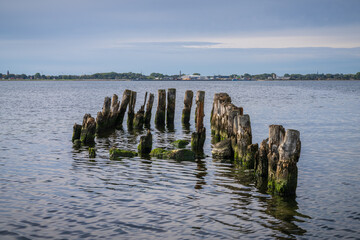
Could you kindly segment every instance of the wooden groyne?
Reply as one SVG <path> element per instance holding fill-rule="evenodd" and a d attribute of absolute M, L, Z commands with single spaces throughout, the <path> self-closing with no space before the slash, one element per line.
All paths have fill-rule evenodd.
<path fill-rule="evenodd" d="M 230 151 L 235 164 L 246 169 L 254 169 L 255 174 L 259 178 L 261 182 L 266 182 L 268 190 L 283 196 L 290 195 L 295 195 L 297 184 L 297 163 L 300 156 L 301 146 L 300 135 L 299 131 L 290 129 L 286 130 L 280 125 L 269 125 L 269 138 L 263 141 L 260 145 L 260 150 L 257 143 L 253 144 L 252 140 L 251 123 L 249 114 L 243 114 L 243 108 L 238 107 L 231 103 L 231 99 L 229 95 L 225 93 L 215 93 L 211 117 L 211 131 L 216 143 L 212 151 L 214 157 L 229 157 Z"/>
<path fill-rule="evenodd" d="M 284 196 L 295 195 L 296 191 L 298 171 L 297 166 L 301 149 L 300 132 L 292 129 L 287 130 L 281 125 L 269 125 L 269 137 L 262 141 L 260 145 L 252 142 L 252 133 L 250 116 L 244 113 L 243 108 L 232 104 L 230 96 L 226 93 L 216 93 L 214 99 L 210 118 L 212 138 L 215 143 L 212 150 L 213 158 L 230 159 L 236 167 L 253 170 L 257 180 L 257 186 L 266 187 L 268 191 Z M 154 94 L 150 93 L 148 98 L 148 92 L 145 93 L 144 101 L 139 110 L 135 113 L 135 108 L 137 93 L 133 91 L 125 89 L 121 103 L 115 93 L 112 98 L 105 97 L 102 109 L 97 115 L 96 120 L 89 114 L 85 114 L 82 125 L 77 124 L 73 125 L 73 135 L 72 140 L 76 149 L 82 145 L 88 145 L 89 156 L 93 158 L 96 156 L 96 149 L 92 147 L 95 143 L 95 136 L 100 136 L 104 133 L 121 127 L 126 110 L 128 108 L 127 124 L 129 129 L 141 130 L 145 126 L 147 130 L 146 134 L 140 137 L 140 141 L 137 152 L 112 148 L 110 150 L 110 159 L 117 159 L 123 157 L 142 156 L 174 159 L 178 161 L 187 160 L 204 157 L 204 144 L 206 137 L 206 129 L 204 125 L 205 91 L 197 91 L 195 101 L 196 106 L 194 115 L 195 129 L 191 136 L 191 149 L 185 149 L 188 142 L 184 140 L 178 140 L 172 143 L 173 146 L 181 149 L 169 150 L 160 148 L 152 149 L 153 137 L 150 130 Z M 155 118 L 155 126 L 159 129 L 164 129 L 166 125 L 170 129 L 174 128 L 176 97 L 176 89 L 169 88 L 167 94 L 165 89 L 158 90 L 158 103 Z M 181 119 L 183 125 L 189 124 L 190 120 L 193 95 L 192 90 L 186 90 L 184 98 L 184 106 Z"/>

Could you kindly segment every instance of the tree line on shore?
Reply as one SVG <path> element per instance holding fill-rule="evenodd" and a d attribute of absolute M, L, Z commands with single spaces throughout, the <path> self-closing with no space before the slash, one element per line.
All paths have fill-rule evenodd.
<path fill-rule="evenodd" d="M 21 74 L 12 74 L 8 72 L 7 74 L 0 73 L 0 79 L 10 79 L 37 80 L 35 79 L 44 80 L 65 80 L 94 79 L 112 79 L 141 80 L 175 80 L 181 77 L 178 75 L 168 75 L 160 73 L 151 73 L 150 75 L 146 75 L 139 73 L 134 73 L 130 72 L 126 73 L 118 73 L 114 72 L 104 73 L 97 73 L 89 75 L 44 75 L 37 73 L 33 75 Z M 286 80 L 360 80 L 360 71 L 355 74 L 343 74 L 341 73 L 333 74 L 327 73 L 329 74 L 320 73 L 322 74 L 284 74 L 284 77 L 279 79 Z M 239 78 L 244 78 L 256 80 L 265 80 L 273 78 L 274 73 L 267 73 L 251 75 L 252 74 L 245 73 L 244 75 L 232 74 L 228 76 L 223 76 L 228 79 Z"/>

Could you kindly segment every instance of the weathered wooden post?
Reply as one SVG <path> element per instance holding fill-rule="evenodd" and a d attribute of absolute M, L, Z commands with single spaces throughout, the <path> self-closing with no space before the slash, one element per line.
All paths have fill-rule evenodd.
<path fill-rule="evenodd" d="M 146 92 L 144 100 L 144 104 L 140 107 L 139 111 L 135 114 L 134 123 L 135 124 L 133 124 L 136 129 L 142 129 L 143 127 L 144 121 L 145 109 L 144 111 L 145 107 L 145 104 L 147 99 L 147 95 L 148 93 Z"/>
<path fill-rule="evenodd" d="M 165 126 L 165 120 L 166 102 L 166 93 L 165 89 L 162 89 L 158 90 L 158 104 L 156 113 L 155 118 L 155 123 L 156 127 L 160 128 L 164 128 Z"/>
<path fill-rule="evenodd" d="M 176 89 L 172 88 L 170 88 L 168 89 L 167 98 L 167 106 L 166 123 L 168 128 L 173 128 L 174 126 L 175 107 L 176 101 Z"/>
<path fill-rule="evenodd" d="M 150 127 L 151 117 L 152 113 L 151 113 L 154 100 L 154 94 L 150 93 L 148 101 L 146 105 L 145 119 L 144 122 L 145 127 L 149 128 Z"/>
<path fill-rule="evenodd" d="M 151 130 L 148 130 L 146 135 L 140 137 L 140 142 L 138 146 L 138 153 L 141 155 L 146 155 L 150 154 L 150 153 L 152 149 L 152 135 L 150 131 Z"/>
<path fill-rule="evenodd" d="M 192 105 L 193 95 L 193 91 L 189 90 L 188 89 L 185 93 L 184 102 L 184 108 L 182 112 L 182 123 L 186 125 L 188 125 L 190 120 L 191 111 Z"/>
<path fill-rule="evenodd" d="M 122 99 L 120 106 L 119 113 L 118 117 L 116 121 L 116 126 L 118 127 L 122 126 L 123 121 L 127 106 L 128 106 L 131 96 L 131 90 L 126 89 L 123 94 Z"/>
<path fill-rule="evenodd" d="M 248 169 L 254 167 L 255 158 L 256 158 L 255 146 L 252 146 L 252 137 L 250 117 L 247 113 L 244 115 L 238 115 L 234 118 L 233 129 L 233 133 L 234 133 L 231 137 L 232 142 L 232 146 L 234 153 L 234 157 L 235 161 L 243 167 Z"/>
<path fill-rule="evenodd" d="M 96 127 L 96 123 L 94 118 L 89 114 L 85 114 L 83 120 L 83 121 L 80 138 L 82 144 L 93 144 L 94 142 Z"/>
<path fill-rule="evenodd" d="M 96 129 L 96 133 L 99 134 L 104 131 L 112 128 L 115 127 L 116 123 L 119 113 L 120 104 L 118 101 L 118 96 L 114 93 L 112 100 L 108 97 L 105 98 L 104 103 L 102 110 L 102 111 L 97 113 L 96 123 L 97 123 Z"/>
<path fill-rule="evenodd" d="M 258 158 L 256 163 L 255 164 L 255 172 L 256 176 L 261 177 L 265 179 L 267 179 L 268 173 L 268 160 L 267 156 L 269 151 L 268 139 L 266 139 L 261 142 L 259 152 L 259 158 Z"/>
<path fill-rule="evenodd" d="M 73 131 L 72 142 L 75 143 L 75 141 L 80 139 L 81 131 L 82 126 L 78 124 L 75 123 L 73 127 Z"/>
<path fill-rule="evenodd" d="M 206 129 L 205 129 L 203 124 L 204 112 L 204 108 L 205 92 L 203 91 L 198 91 L 196 97 L 196 116 L 195 120 L 196 124 L 196 132 L 192 133 L 191 143 L 191 147 L 193 151 L 199 154 L 203 153 L 203 146 L 205 141 L 206 135 Z"/>
<path fill-rule="evenodd" d="M 128 128 L 132 128 L 133 126 L 134 117 L 135 113 L 136 96 L 137 93 L 135 91 L 131 91 L 130 99 L 129 103 L 128 114 L 127 125 L 128 123 Z"/>
<path fill-rule="evenodd" d="M 279 148 L 279 161 L 277 165 L 275 180 L 274 188 L 274 192 L 282 196 L 288 196 L 296 194 L 298 172 L 297 163 L 299 159 L 301 149 L 300 132 L 292 129 L 287 129 L 285 135 L 284 139 Z"/>
<path fill-rule="evenodd" d="M 267 157 L 268 159 L 268 189 L 269 191 L 273 191 L 275 186 L 275 182 L 277 166 L 279 159 L 279 152 L 278 150 L 280 145 L 283 141 L 285 134 L 285 130 L 282 125 L 270 125 L 269 128 L 269 152 Z"/>

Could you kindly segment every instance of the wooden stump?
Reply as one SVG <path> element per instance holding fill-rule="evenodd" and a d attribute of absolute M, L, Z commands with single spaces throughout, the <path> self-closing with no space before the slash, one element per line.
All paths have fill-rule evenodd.
<path fill-rule="evenodd" d="M 73 127 L 73 132 L 72 141 L 74 144 L 75 140 L 76 140 L 80 139 L 81 131 L 82 126 L 78 124 L 75 123 Z"/>
<path fill-rule="evenodd" d="M 81 142 L 86 145 L 89 144 L 93 144 L 94 142 L 96 127 L 96 123 L 94 118 L 89 114 L 85 114 L 83 120 L 83 121 L 80 138 Z"/>
<path fill-rule="evenodd" d="M 285 135 L 284 139 L 279 148 L 279 161 L 277 165 L 274 188 L 274 192 L 282 196 L 290 196 L 296 194 L 298 172 L 297 163 L 300 157 L 301 145 L 300 136 L 300 132 L 292 129 L 287 129 Z"/>
<path fill-rule="evenodd" d="M 141 155 L 146 155 L 150 154 L 150 153 L 152 149 L 152 135 L 150 131 L 148 130 L 147 134 L 145 136 L 141 136 L 140 138 L 140 142 L 138 146 L 138 153 Z"/>
<path fill-rule="evenodd" d="M 151 121 L 151 117 L 152 113 L 151 113 L 154 100 L 154 94 L 150 93 L 148 101 L 146 107 L 145 117 L 143 118 L 145 118 L 144 123 L 145 127 L 149 128 L 150 126 Z"/>
<path fill-rule="evenodd" d="M 164 89 L 160 89 L 159 91 L 158 89 L 158 104 L 156 113 L 155 118 L 155 123 L 156 127 L 160 128 L 164 128 L 165 126 L 165 120 L 166 102 L 166 92 Z"/>
<path fill-rule="evenodd" d="M 167 98 L 167 110 L 166 119 L 166 123 L 168 127 L 169 128 L 173 128 L 174 126 L 175 107 L 176 103 L 176 89 L 172 88 L 170 88 L 168 89 Z"/>
<path fill-rule="evenodd" d="M 134 121 L 133 126 L 134 124 L 134 128 L 138 129 L 142 129 L 144 124 L 145 114 L 145 105 L 147 97 L 147 95 L 148 93 L 146 92 L 144 100 L 144 104 L 143 104 L 135 115 Z"/>
<path fill-rule="evenodd" d="M 188 89 L 185 93 L 184 102 L 184 108 L 182 112 L 182 123 L 186 125 L 189 124 L 190 120 L 191 111 L 192 105 L 193 95 L 193 91 L 189 90 Z"/>
<path fill-rule="evenodd" d="M 205 129 L 203 124 L 204 112 L 204 108 L 205 92 L 203 91 L 198 91 L 196 97 L 196 116 L 195 120 L 196 126 L 196 132 L 192 132 L 191 145 L 192 149 L 195 153 L 200 154 L 203 152 L 203 148 L 206 136 L 206 129 Z"/>
<path fill-rule="evenodd" d="M 136 96 L 138 94 L 134 91 L 131 91 L 130 99 L 129 103 L 128 114 L 127 125 L 128 123 L 128 128 L 133 128 L 133 124 L 135 113 Z"/>
<path fill-rule="evenodd" d="M 126 89 L 123 94 L 119 111 L 118 117 L 116 121 L 116 126 L 118 127 L 122 126 L 123 121 L 126 110 L 130 100 L 131 94 L 131 90 Z"/>
<path fill-rule="evenodd" d="M 105 131 L 114 128 L 116 125 L 117 119 L 119 115 L 119 112 L 120 104 L 118 100 L 118 96 L 114 93 L 112 100 L 108 97 L 105 97 L 105 98 L 102 111 L 97 113 L 96 124 L 97 122 L 96 129 L 96 134 L 100 134 Z"/>
<path fill-rule="evenodd" d="M 270 125 L 269 128 L 269 152 L 267 158 L 268 156 L 268 189 L 269 191 L 273 191 L 275 186 L 275 181 L 277 166 L 279 159 L 279 153 L 278 149 L 280 145 L 283 141 L 285 134 L 285 130 L 282 125 Z"/>

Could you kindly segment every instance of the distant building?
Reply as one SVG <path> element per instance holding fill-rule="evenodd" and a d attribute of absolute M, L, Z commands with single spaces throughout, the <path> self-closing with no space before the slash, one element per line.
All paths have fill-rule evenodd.
<path fill-rule="evenodd" d="M 188 80 L 186 81 L 193 80 L 208 80 L 208 77 L 204 76 L 196 75 L 183 75 L 185 76 L 181 76 L 181 80 Z"/>

